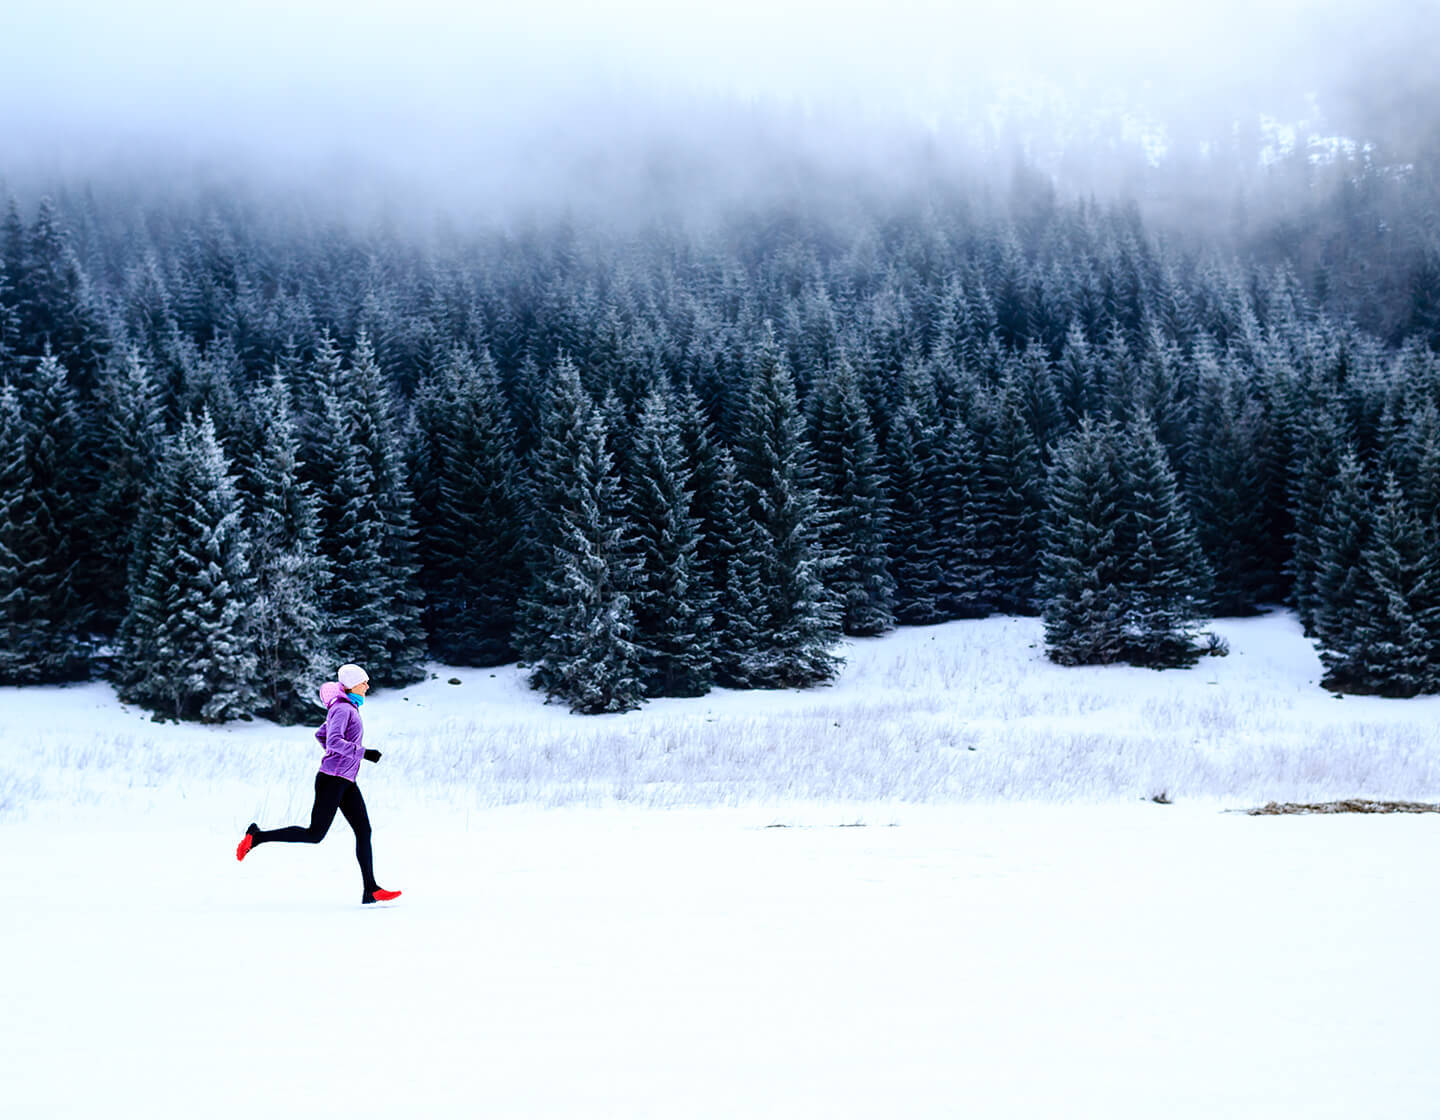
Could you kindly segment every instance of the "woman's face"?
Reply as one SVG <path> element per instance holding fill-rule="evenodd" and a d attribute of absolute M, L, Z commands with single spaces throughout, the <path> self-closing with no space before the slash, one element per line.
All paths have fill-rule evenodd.
<path fill-rule="evenodd" d="M 368 680 L 360 683 L 348 689 L 349 692 L 363 697 L 368 692 L 369 686 Z"/>

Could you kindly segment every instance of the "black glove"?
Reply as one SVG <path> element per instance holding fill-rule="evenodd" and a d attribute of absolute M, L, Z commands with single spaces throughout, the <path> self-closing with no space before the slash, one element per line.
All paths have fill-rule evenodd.
<path fill-rule="evenodd" d="M 363 753 L 364 759 L 372 763 L 380 761 L 382 755 L 378 750 L 370 749 L 365 749 Z"/>

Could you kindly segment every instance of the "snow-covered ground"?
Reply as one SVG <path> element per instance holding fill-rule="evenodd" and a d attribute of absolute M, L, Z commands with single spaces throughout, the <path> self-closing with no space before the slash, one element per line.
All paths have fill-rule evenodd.
<path fill-rule="evenodd" d="M 366 704 L 367 741 L 386 757 L 363 773 L 381 882 L 406 892 L 394 907 L 361 907 L 349 833 L 341 819 L 320 847 L 264 847 L 236 865 L 233 846 L 250 818 L 271 827 L 305 819 L 316 754 L 309 731 L 253 723 L 206 729 L 152 723 L 101 686 L 0 691 L 0 1083 L 6 1117 L 361 1116 L 1433 1116 L 1440 1077 L 1434 1058 L 1440 816 L 1250 817 L 1227 811 L 1274 799 L 1373 796 L 1434 800 L 1440 792 L 1437 701 L 1336 700 L 1317 688 L 1318 663 L 1289 616 L 1217 623 L 1233 653 L 1184 672 L 1060 669 L 1044 662 L 1037 621 L 1000 619 L 913 630 L 849 646 L 847 670 L 833 688 L 660 702 L 624 716 L 585 719 L 542 704 L 515 670 L 458 670 Z"/>
<path fill-rule="evenodd" d="M 386 752 L 382 765 L 362 777 L 389 801 L 480 810 L 509 804 L 602 806 L 623 803 L 654 807 L 1043 800 L 1221 799 L 1227 804 L 1353 796 L 1424 797 L 1440 794 L 1440 696 L 1403 701 L 1333 696 L 1319 688 L 1320 663 L 1292 616 L 1281 612 L 1263 618 L 1219 621 L 1211 628 L 1230 641 L 1230 657 L 1204 659 L 1192 670 L 1161 672 L 1125 667 L 1061 668 L 1045 660 L 1040 620 L 1000 618 L 902 630 L 882 638 L 847 642 L 845 668 L 833 686 L 804 691 L 716 692 L 699 699 L 657 701 L 622 716 L 579 717 L 543 701 L 516 667 L 482 670 L 435 667 L 432 679 L 406 690 L 374 693 L 365 706 L 366 743 Z M 121 795 L 172 814 L 178 795 L 225 792 L 233 828 L 256 818 L 290 817 L 307 808 L 317 751 L 309 730 L 238 721 L 220 728 L 158 723 L 119 704 L 109 686 L 98 683 L 66 688 L 0 689 L 0 819 L 35 803 L 94 804 Z"/>

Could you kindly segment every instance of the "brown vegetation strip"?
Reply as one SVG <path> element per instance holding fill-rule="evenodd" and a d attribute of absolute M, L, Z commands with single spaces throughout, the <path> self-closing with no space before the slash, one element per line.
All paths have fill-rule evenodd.
<path fill-rule="evenodd" d="M 1362 799 L 1349 799 L 1322 803 L 1281 803 L 1271 802 L 1262 807 L 1248 810 L 1246 815 L 1330 814 L 1339 813 L 1440 813 L 1440 804 L 1403 801 L 1381 801 Z"/>

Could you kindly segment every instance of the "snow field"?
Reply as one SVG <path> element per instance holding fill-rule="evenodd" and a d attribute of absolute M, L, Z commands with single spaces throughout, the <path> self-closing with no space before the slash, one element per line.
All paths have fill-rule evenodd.
<path fill-rule="evenodd" d="M 1215 623 L 1231 645 L 1230 657 L 1204 659 L 1192 670 L 1161 672 L 1123 667 L 1061 668 L 1045 660 L 1040 620 L 1001 618 L 914 629 L 845 644 L 846 666 L 833 686 L 809 691 L 716 692 L 698 699 L 653 701 L 637 713 L 578 718 L 532 691 L 517 666 L 486 670 L 434 667 L 435 677 L 411 688 L 377 695 L 365 705 L 366 742 L 386 752 L 381 766 L 362 775 L 362 786 L 381 782 L 391 803 L 485 808 L 504 805 L 738 806 L 793 802 L 937 803 L 1025 800 L 1125 801 L 1153 797 L 1220 799 L 1231 805 L 1358 796 L 1429 799 L 1440 795 L 1440 696 L 1403 701 L 1333 696 L 1318 688 L 1319 662 L 1291 615 Z M 239 722 L 216 727 L 162 725 L 120 705 L 107 685 L 0 691 L 0 817 L 48 800 L 85 805 L 125 794 L 163 806 L 186 794 L 243 786 L 232 813 L 239 828 L 257 815 L 293 817 L 307 808 L 317 752 L 309 729 Z"/>
<path fill-rule="evenodd" d="M 219 798 L 180 813 L 211 824 L 193 829 L 104 809 L 35 814 L 0 843 L 0 953 L 12 965 L 0 1027 L 0 1076 L 13 1117 L 496 1116 L 1057 1116 L 1138 1117 L 1431 1116 L 1440 1073 L 1432 1057 L 1440 973 L 1434 966 L 1436 828 L 1434 817 L 1248 818 L 1200 805 L 996 805 L 825 810 L 494 809 L 481 813 L 377 809 L 377 873 L 406 894 L 391 908 L 361 908 L 348 831 L 340 821 L 320 847 L 263 846 L 238 865 Z"/>
<path fill-rule="evenodd" d="M 621 1117 L 848 1116 L 1123 1117 L 1430 1116 L 1440 1083 L 1431 1010 L 1440 994 L 1433 952 L 1440 817 L 1251 817 L 1224 811 L 1268 801 L 1360 796 L 1436 799 L 1440 700 L 1334 699 L 1316 687 L 1319 664 L 1290 616 L 1219 622 L 1233 653 L 1183 672 L 1060 668 L 1046 663 L 1037 619 L 955 623 L 846 644 L 847 667 L 832 688 L 660 701 L 625 716 L 582 718 L 543 704 L 516 669 L 454 670 L 365 704 L 366 741 L 386 756 L 363 773 L 381 883 L 406 892 L 394 907 L 361 907 L 350 831 L 338 817 L 321 846 L 265 846 L 237 865 L 232 851 L 249 819 L 271 827 L 307 820 L 317 753 L 310 730 L 241 722 L 215 727 L 163 725 L 121 705 L 105 685 L 0 691 L 0 960 L 6 963 L 0 1054 L 5 1114 L 19 1117 L 492 1116 Z"/>

